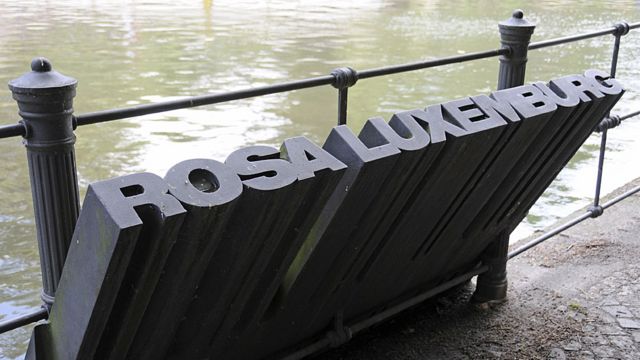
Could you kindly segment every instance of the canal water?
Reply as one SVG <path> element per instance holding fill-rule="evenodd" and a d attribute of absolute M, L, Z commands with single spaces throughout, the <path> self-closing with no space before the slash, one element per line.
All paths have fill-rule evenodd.
<path fill-rule="evenodd" d="M 229 0 L 222 1 L 152 0 L 134 2 L 83 0 L 64 1 L 0 0 L 0 83 L 5 83 L 29 70 L 30 59 L 36 56 L 48 56 L 56 70 L 79 79 L 75 105 L 76 113 L 162 101 L 192 95 L 226 91 L 327 74 L 334 68 L 347 65 L 359 70 L 498 47 L 497 22 L 509 17 L 514 8 L 522 7 L 528 19 L 538 24 L 533 41 L 608 27 L 618 20 L 640 21 L 640 5 L 633 1 L 584 2 L 580 1 L 481 1 L 473 2 L 405 0 L 300 1 L 274 0 L 264 2 Z M 77 162 L 82 195 L 90 182 L 134 172 L 148 171 L 163 175 L 170 166 L 186 158 L 205 157 L 221 160 L 232 151 L 245 145 L 262 144 L 277 146 L 287 137 L 304 135 L 321 144 L 336 121 L 336 91 L 329 86 L 85 127 L 77 130 Z M 0 322 L 38 307 L 41 283 L 25 152 L 19 138 L 0 141 Z M 348 124 L 356 131 L 372 116 L 390 117 L 391 113 L 495 90 L 498 62 L 496 58 L 362 81 L 350 90 Z M 588 203 L 593 192 L 599 136 L 592 136 L 531 211 L 513 237 L 522 237 L 546 226 Z M 527 81 L 545 80 L 591 68 L 609 70 L 613 39 L 612 35 L 530 53 Z M 605 193 L 639 176 L 640 120 L 635 119 L 610 132 L 604 180 Z M 614 112 L 622 114 L 640 108 L 640 30 L 623 38 L 617 77 L 629 90 Z M 30 327 L 0 335 L 0 359 L 21 359 L 30 335 Z M 0 126 L 18 121 L 16 105 L 6 87 L 0 94 Z"/>

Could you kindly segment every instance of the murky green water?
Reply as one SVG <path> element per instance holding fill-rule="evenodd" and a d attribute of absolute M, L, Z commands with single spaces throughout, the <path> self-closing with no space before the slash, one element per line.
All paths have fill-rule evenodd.
<path fill-rule="evenodd" d="M 640 21 L 640 6 L 632 1 L 600 2 L 548 2 L 486 1 L 470 2 L 394 0 L 318 1 L 169 1 L 151 0 L 135 2 L 105 1 L 0 1 L 0 83 L 6 83 L 29 69 L 30 58 L 40 55 L 50 58 L 56 70 L 79 79 L 76 113 L 250 87 L 329 73 L 335 67 L 346 65 L 363 69 L 498 47 L 497 22 L 507 18 L 515 7 L 523 7 L 527 18 L 539 24 L 533 41 L 606 27 L 619 20 Z M 287 137 L 305 135 L 321 144 L 336 120 L 336 90 L 324 87 L 80 128 L 77 132 L 78 171 L 82 187 L 97 180 L 138 171 L 149 171 L 161 174 L 178 161 L 195 157 L 223 158 L 237 147 L 258 143 L 278 146 Z M 33 309 L 39 305 L 40 278 L 25 152 L 18 138 L 0 141 L 0 321 Z M 369 116 L 388 116 L 394 112 L 494 90 L 497 76 L 497 58 L 359 82 L 350 92 L 349 124 L 357 130 Z M 592 137 L 535 207 L 517 235 L 527 234 L 586 204 L 593 192 L 598 136 Z M 591 68 L 608 70 L 613 37 L 609 36 L 531 53 L 527 81 L 542 80 Z M 604 187 L 605 193 L 640 175 L 637 157 L 640 152 L 640 120 L 630 120 L 610 135 Z M 624 37 L 617 77 L 630 89 L 615 111 L 622 114 L 640 107 L 640 31 Z M 0 359 L 20 358 L 29 339 L 30 327 L 0 336 Z M 8 90 L 0 91 L 0 125 L 17 122 L 17 109 Z"/>

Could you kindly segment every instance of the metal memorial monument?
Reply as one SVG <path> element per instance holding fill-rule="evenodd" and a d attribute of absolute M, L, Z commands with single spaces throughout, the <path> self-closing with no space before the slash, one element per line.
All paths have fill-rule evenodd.
<path fill-rule="evenodd" d="M 6 327 L 48 318 L 34 328 L 26 359 L 296 359 L 348 341 L 354 334 L 436 294 L 478 275 L 475 301 L 503 301 L 507 288 L 506 264 L 509 234 L 592 132 L 618 125 L 622 119 L 608 114 L 625 91 L 612 72 L 595 70 L 522 86 L 533 27 L 517 10 L 512 18 L 500 24 L 503 48 L 446 60 L 452 62 L 500 55 L 499 89 L 489 95 L 479 95 L 395 113 L 389 120 L 370 118 L 357 136 L 346 125 L 347 89 L 360 79 L 435 66 L 446 62 L 425 62 L 361 71 L 341 67 L 328 76 L 243 91 L 75 116 L 71 107 L 77 81 L 54 71 L 47 59 L 34 59 L 31 72 L 9 83 L 23 122 L 0 130 L 0 134 L 22 135 L 27 148 L 43 274 L 43 309 Z M 338 120 L 322 147 L 301 136 L 284 140 L 280 148 L 249 146 L 230 153 L 224 162 L 204 158 L 185 160 L 173 166 L 164 177 L 149 173 L 133 174 L 90 184 L 80 211 L 73 145 L 77 126 L 151 113 L 321 85 L 334 85 L 339 95 Z M 616 35 L 615 60 L 621 36 L 640 24 L 622 24 L 601 33 Z M 607 205 L 596 203 L 588 216 L 597 216 Z"/>
<path fill-rule="evenodd" d="M 122 358 L 229 358 L 256 359 L 275 354 L 329 331 L 335 342 L 350 336 L 341 324 L 350 323 L 411 294 L 435 286 L 491 262 L 506 264 L 506 252 L 496 259 L 494 248 L 501 246 L 538 197 L 622 95 L 624 89 L 605 72 L 590 70 L 583 74 L 563 77 L 544 84 L 525 85 L 395 114 L 388 123 L 380 118 L 369 119 L 357 137 L 346 125 L 335 126 L 322 148 L 303 137 L 286 139 L 280 149 L 255 145 L 232 152 L 224 163 L 209 159 L 190 159 L 174 165 L 164 178 L 148 173 L 128 175 L 89 185 L 47 324 L 38 325 L 31 354 L 42 353 L 51 359 Z M 506 296 L 506 272 L 481 274 L 475 296 L 481 301 L 500 300 Z"/>

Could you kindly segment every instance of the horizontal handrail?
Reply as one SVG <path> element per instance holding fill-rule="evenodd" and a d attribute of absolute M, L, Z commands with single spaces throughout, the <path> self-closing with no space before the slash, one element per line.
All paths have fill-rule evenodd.
<path fill-rule="evenodd" d="M 600 216 L 602 214 L 602 210 L 606 209 L 623 200 L 639 192 L 640 192 L 640 185 L 614 198 L 603 204 L 601 210 L 590 208 L 584 214 L 561 225 L 542 235 L 535 239 L 534 239 L 513 251 L 508 253 L 508 258 L 511 259 L 562 232 L 576 225 L 589 218 Z"/>
<path fill-rule="evenodd" d="M 547 47 L 574 42 L 587 39 L 610 34 L 613 35 L 620 31 L 617 26 L 612 26 L 612 27 L 587 33 L 580 34 L 563 37 L 552 39 L 536 42 L 531 43 L 528 48 L 530 50 L 534 50 Z M 635 22 L 637 23 L 627 24 L 629 30 L 640 28 L 640 22 Z"/>
<path fill-rule="evenodd" d="M 76 120 L 78 126 L 127 118 L 178 109 L 219 103 L 290 91 L 335 84 L 336 78 L 330 74 L 326 76 L 311 78 L 254 88 L 250 88 L 226 93 L 198 96 L 183 99 L 111 110 L 89 113 L 77 116 Z M 460 55 L 390 66 L 358 71 L 357 76 L 358 80 L 420 70 L 452 64 L 506 55 L 511 51 L 507 48 L 500 48 Z M 619 29 L 614 26 L 610 28 L 585 34 L 554 39 L 530 44 L 529 49 L 533 49 L 576 41 L 593 37 L 609 34 L 613 34 Z M 630 30 L 640 27 L 640 22 L 628 25 Z M 546 42 L 555 42 L 547 45 Z"/>
<path fill-rule="evenodd" d="M 183 108 L 193 107 L 249 98 L 264 95 L 334 84 L 336 79 L 333 75 L 306 79 L 279 84 L 241 90 L 227 93 L 199 96 L 184 99 L 112 110 L 84 114 L 76 117 L 78 126 L 127 118 Z M 452 64 L 506 55 L 510 52 L 510 48 L 500 48 L 435 59 L 358 71 L 357 76 L 359 80 L 419 70 Z M 530 44 L 528 49 L 534 49 L 572 42 L 599 36 L 616 33 L 619 29 L 615 25 L 611 28 L 573 36 L 559 38 Z M 628 25 L 630 30 L 640 27 L 640 22 Z"/>
<path fill-rule="evenodd" d="M 76 121 L 78 126 L 98 123 L 134 117 L 167 111 L 238 100 L 260 96 L 332 84 L 335 78 L 330 75 L 286 82 L 278 84 L 239 90 L 217 94 L 205 95 L 190 97 L 183 99 L 140 105 L 131 107 L 94 112 L 76 116 Z"/>
<path fill-rule="evenodd" d="M 110 121 L 173 110 L 213 104 L 296 90 L 334 84 L 337 79 L 332 75 L 324 76 L 293 81 L 278 84 L 240 90 L 224 93 L 191 97 L 183 99 L 135 106 L 127 108 L 115 109 L 84 114 L 76 116 L 76 121 L 78 126 Z M 412 71 L 449 64 L 497 56 L 508 53 L 508 48 L 492 50 L 419 62 L 366 70 L 358 72 L 358 78 L 362 79 L 383 76 L 398 73 Z"/>
<path fill-rule="evenodd" d="M 583 34 L 574 35 L 553 39 L 530 43 L 528 50 L 534 50 L 547 47 L 559 45 L 573 42 L 587 39 L 601 36 L 616 33 L 617 29 L 615 26 L 610 28 L 606 29 Z"/>
<path fill-rule="evenodd" d="M 5 138 L 19 136 L 25 136 L 26 134 L 26 130 L 23 124 L 19 123 L 17 124 L 4 126 L 0 127 L 0 138 Z"/>
<path fill-rule="evenodd" d="M 640 110 L 621 116 L 617 115 L 611 115 L 603 119 L 598 125 L 595 130 L 597 132 L 601 132 L 604 130 L 614 128 L 620 125 L 624 121 L 636 116 L 640 115 Z"/>
<path fill-rule="evenodd" d="M 360 332 L 374 325 L 384 321 L 394 316 L 403 311 L 413 307 L 423 302 L 427 299 L 453 288 L 467 281 L 473 277 L 487 272 L 490 266 L 482 265 L 466 273 L 457 276 L 439 285 L 405 301 L 382 311 L 355 323 L 338 330 L 350 336 Z M 327 348 L 336 346 L 336 331 L 331 330 L 326 336 L 315 342 L 284 357 L 283 360 L 298 360 L 317 352 Z"/>
<path fill-rule="evenodd" d="M 180 109 L 226 102 L 291 91 L 328 85 L 335 85 L 337 76 L 331 75 L 310 78 L 304 79 L 216 94 L 195 96 L 182 99 L 93 112 L 75 116 L 76 125 L 80 126 L 117 120 L 156 113 Z M 510 54 L 510 50 L 506 48 L 501 48 L 460 55 L 365 70 L 357 72 L 358 79 L 365 79 L 425 69 L 435 67 Z M 615 33 L 620 30 L 616 25 L 608 28 L 587 33 L 534 42 L 529 45 L 529 49 L 533 50 Z M 27 135 L 24 125 L 19 124 L 0 127 L 0 138 L 4 138 Z M 640 22 L 628 24 L 628 30 L 640 28 Z"/>
<path fill-rule="evenodd" d="M 623 116 L 619 116 L 620 121 L 623 121 L 628 119 L 632 117 L 634 117 L 640 115 L 640 110 L 636 111 L 625 115 Z"/>
<path fill-rule="evenodd" d="M 48 313 L 46 309 L 42 308 L 35 311 L 18 316 L 2 322 L 0 322 L 0 334 L 10 331 L 28 324 L 47 319 L 48 317 Z"/>
<path fill-rule="evenodd" d="M 391 66 L 371 69 L 358 72 L 358 78 L 363 79 L 383 76 L 400 73 L 413 71 L 452 64 L 500 56 L 501 55 L 506 55 L 511 51 L 507 48 L 499 48 L 501 49 L 486 50 L 462 55 L 452 56 L 442 58 Z"/>
<path fill-rule="evenodd" d="M 173 110 L 213 104 L 296 90 L 334 84 L 337 78 L 332 75 L 318 77 L 253 88 L 249 88 L 230 92 L 192 97 L 183 99 L 142 105 L 126 108 L 116 109 L 84 114 L 76 117 L 77 125 L 79 126 L 110 121 Z M 508 53 L 508 49 L 497 49 L 463 55 L 379 68 L 357 72 L 359 79 L 363 79 L 422 69 L 460 62 L 498 56 Z"/>

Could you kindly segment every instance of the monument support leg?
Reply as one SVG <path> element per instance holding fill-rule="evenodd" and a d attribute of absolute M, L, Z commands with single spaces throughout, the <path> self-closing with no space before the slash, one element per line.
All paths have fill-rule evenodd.
<path fill-rule="evenodd" d="M 508 281 L 507 280 L 507 273 L 506 269 L 508 257 L 509 234 L 502 233 L 486 248 L 482 256 L 482 263 L 489 266 L 489 270 L 478 276 L 476 288 L 472 301 L 477 303 L 494 302 L 500 302 L 506 299 Z"/>

